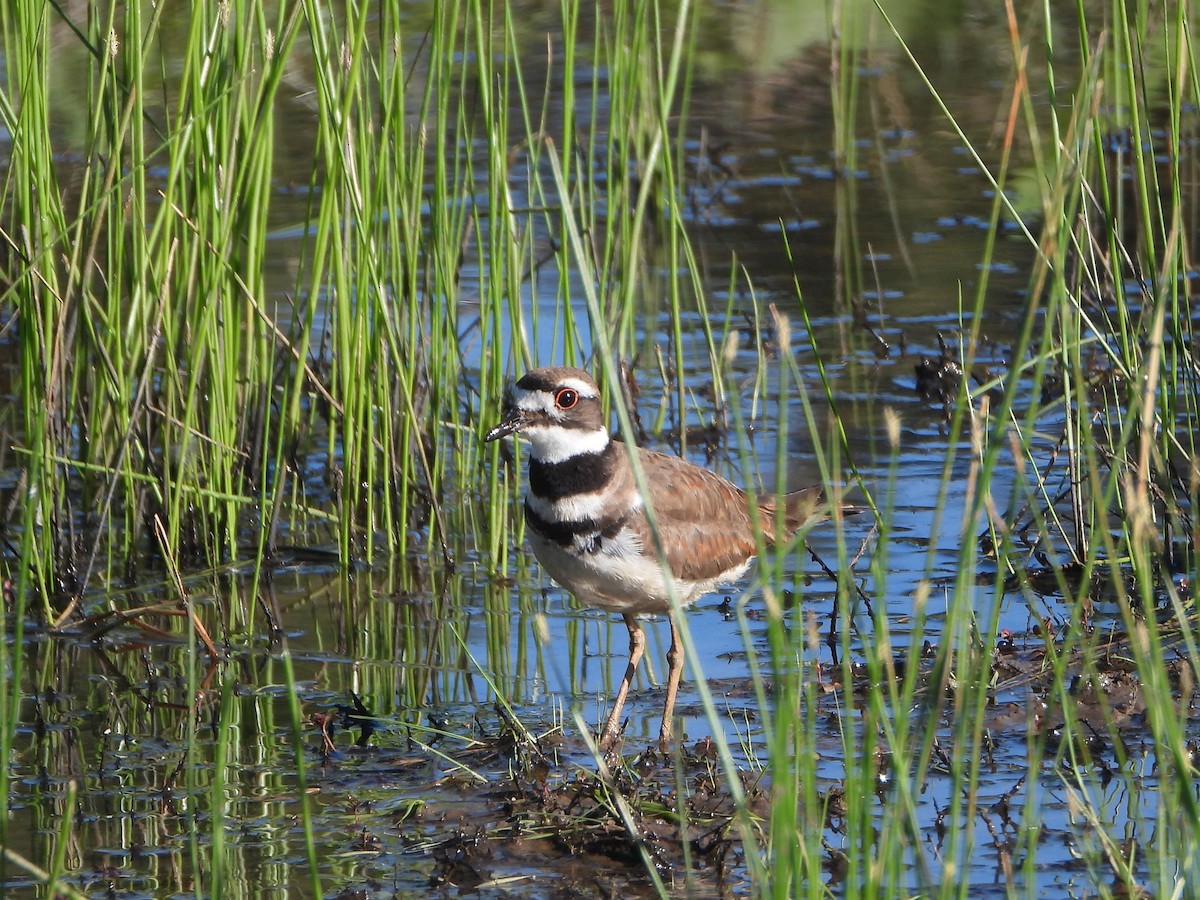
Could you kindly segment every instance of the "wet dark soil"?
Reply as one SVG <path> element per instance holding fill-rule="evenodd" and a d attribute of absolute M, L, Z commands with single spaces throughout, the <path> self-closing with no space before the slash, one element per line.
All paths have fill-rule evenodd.
<path fill-rule="evenodd" d="M 358 747 L 351 734 L 315 727 L 307 739 L 323 759 L 314 774 L 327 814 L 340 806 L 359 830 L 347 830 L 346 849 L 363 869 L 410 869 L 431 888 L 506 897 L 510 890 L 542 896 L 653 896 L 657 891 L 651 870 L 673 895 L 736 896 L 747 887 L 745 850 L 739 839 L 739 802 L 743 822 L 765 822 L 773 799 L 769 771 L 741 758 L 736 775 L 739 801 L 735 799 L 712 739 L 689 740 L 664 755 L 652 745 L 600 760 L 570 727 L 534 736 L 506 729 L 501 715 L 499 730 L 470 739 L 449 738 L 438 748 L 454 762 L 385 734 L 373 736 L 368 747 Z M 1036 787 L 1009 772 L 1023 772 L 1029 746 L 1039 745 L 1047 772 L 1071 759 L 1072 770 L 1090 772 L 1102 786 L 1146 761 L 1145 691 L 1129 661 L 1130 637 L 1113 633 L 1071 652 L 1039 632 L 1004 635 L 986 655 L 993 684 L 983 726 L 988 735 L 978 802 L 991 835 L 998 872 L 1013 865 L 1011 841 L 1020 830 L 1026 792 Z M 950 758 L 963 752 L 955 740 L 954 685 L 940 668 L 938 648 L 926 646 L 916 659 L 894 659 L 890 669 L 901 679 L 916 665 L 923 685 L 921 715 L 936 723 L 934 770 L 950 771 Z M 866 664 L 813 668 L 817 717 L 828 722 L 828 753 L 839 754 L 846 715 L 873 681 Z M 845 856 L 839 848 L 849 784 L 822 775 L 820 820 L 825 822 L 823 871 L 831 887 L 844 876 Z M 1181 655 L 1170 666 L 1174 699 L 1196 717 L 1190 663 Z M 873 803 L 889 804 L 895 759 L 879 755 Z M 1043 840 L 1072 844 L 1075 825 L 1049 811 Z M 947 837 L 936 799 L 923 827 L 930 846 L 939 847 Z M 1066 749 L 1060 746 L 1065 723 L 1087 738 Z M 729 698 L 749 689 L 733 683 L 714 686 Z M 1193 760 L 1200 745 L 1189 741 L 1187 755 Z M 1068 855 L 1058 863 L 1068 873 L 1073 866 Z M 1168 652 L 1183 651 L 1167 641 Z"/>

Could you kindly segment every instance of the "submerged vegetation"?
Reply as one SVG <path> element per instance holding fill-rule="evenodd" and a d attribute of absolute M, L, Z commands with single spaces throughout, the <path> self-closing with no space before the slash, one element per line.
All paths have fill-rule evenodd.
<path fill-rule="evenodd" d="M 130 859 L 148 860 L 132 890 L 230 896 L 295 884 L 304 892 L 505 889 L 550 874 L 571 888 L 775 896 L 1192 895 L 1200 882 L 1195 723 L 1198 374 L 1193 303 L 1199 90 L 1189 3 L 1006 7 L 1009 48 L 1005 92 L 986 113 L 955 109 L 898 7 L 830 2 L 820 84 L 834 119 L 821 175 L 833 194 L 828 300 L 812 298 L 796 221 L 770 232 L 780 283 L 707 237 L 729 192 L 750 187 L 692 109 L 712 65 L 715 10 L 648 0 L 556 8 L 460 3 L 195 2 L 61 5 L 21 0 L 1 5 L 0 368 L 5 386 L 0 671 L 0 885 L 53 897 L 129 880 Z M 595 654 L 594 618 L 553 625 L 522 545 L 520 468 L 509 449 L 481 443 L 514 373 L 546 362 L 587 365 L 606 388 L 626 439 L 669 446 L 768 487 L 788 477 L 801 433 L 809 467 L 870 512 L 764 560 L 746 594 L 703 613 L 729 622 L 744 678 L 720 678 L 684 620 L 696 733 L 669 757 L 639 751 L 636 722 L 619 766 L 592 755 L 583 703 L 545 697 L 560 652 L 574 696 L 587 696 L 579 662 Z M 862 215 L 864 185 L 884 168 L 878 105 L 900 101 L 876 76 L 884 54 L 934 106 L 988 200 L 971 258 L 961 258 L 950 326 L 920 340 L 898 312 Z M 920 443 L 872 374 L 886 364 L 934 411 Z M 912 539 L 913 457 L 942 454 L 918 540 Z M 1017 315 L 999 315 L 1001 258 L 1022 261 Z M 563 862 L 582 853 L 614 868 L 569 872 Z"/>

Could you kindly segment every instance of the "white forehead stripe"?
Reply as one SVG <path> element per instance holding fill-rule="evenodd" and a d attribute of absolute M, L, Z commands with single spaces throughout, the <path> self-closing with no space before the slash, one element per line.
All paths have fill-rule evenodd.
<path fill-rule="evenodd" d="M 554 409 L 554 399 L 550 393 L 543 391 L 528 391 L 520 390 L 515 399 L 515 404 L 518 409 L 528 412 L 539 411 L 548 411 Z"/>
<path fill-rule="evenodd" d="M 610 438 L 606 429 L 602 428 L 591 431 L 568 428 L 558 425 L 532 425 L 522 429 L 521 434 L 532 443 L 532 456 L 540 462 L 550 464 L 560 463 L 580 455 L 600 453 L 610 444 Z"/>
<path fill-rule="evenodd" d="M 569 377 L 562 380 L 555 391 L 567 388 L 574 390 L 582 398 L 596 398 L 599 396 L 595 388 L 590 384 L 581 379 Z"/>
<path fill-rule="evenodd" d="M 527 412 L 537 411 L 556 412 L 555 396 L 559 390 L 572 389 L 583 399 L 597 399 L 599 395 L 593 386 L 579 378 L 566 378 L 558 384 L 554 391 L 516 389 L 515 404 L 517 408 Z"/>

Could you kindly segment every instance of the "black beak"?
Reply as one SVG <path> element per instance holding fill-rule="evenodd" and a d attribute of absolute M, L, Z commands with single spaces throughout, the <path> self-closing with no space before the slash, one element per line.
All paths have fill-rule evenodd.
<path fill-rule="evenodd" d="M 503 421 L 490 430 L 484 437 L 484 442 L 490 442 L 520 431 L 529 422 L 523 410 L 513 407 L 506 416 Z"/>

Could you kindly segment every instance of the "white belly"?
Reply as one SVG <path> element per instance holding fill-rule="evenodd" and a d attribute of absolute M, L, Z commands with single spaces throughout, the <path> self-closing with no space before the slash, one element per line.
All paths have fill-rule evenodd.
<path fill-rule="evenodd" d="M 646 556 L 627 530 L 613 540 L 603 542 L 599 550 L 578 553 L 555 542 L 546 540 L 531 529 L 528 534 L 531 546 L 541 565 L 556 582 L 568 590 L 584 605 L 621 613 L 664 613 L 670 610 L 669 592 L 662 567 L 653 552 Z M 718 586 L 741 576 L 750 565 L 748 561 L 716 578 L 698 582 L 672 578 L 676 596 L 680 604 L 687 605 Z"/>

